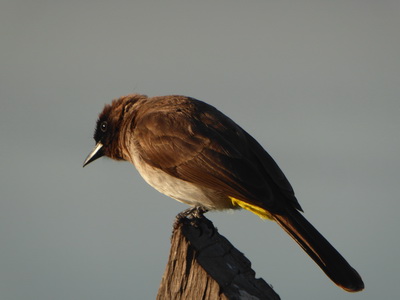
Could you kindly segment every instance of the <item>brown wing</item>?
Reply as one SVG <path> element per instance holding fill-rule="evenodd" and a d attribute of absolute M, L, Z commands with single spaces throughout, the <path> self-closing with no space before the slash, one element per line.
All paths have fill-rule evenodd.
<path fill-rule="evenodd" d="M 178 98 L 163 104 L 163 109 L 156 107 L 148 110 L 138 118 L 135 128 L 135 133 L 139 153 L 147 163 L 162 170 L 171 175 L 194 184 L 221 191 L 232 197 L 260 206 L 273 211 L 279 199 L 285 198 L 294 204 L 295 208 L 301 209 L 296 200 L 291 186 L 282 172 L 273 160 L 255 140 L 231 120 L 213 107 L 196 99 Z"/>

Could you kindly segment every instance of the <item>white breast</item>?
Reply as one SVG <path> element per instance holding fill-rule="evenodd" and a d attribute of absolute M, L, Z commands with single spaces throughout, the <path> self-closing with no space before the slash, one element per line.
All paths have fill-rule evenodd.
<path fill-rule="evenodd" d="M 202 206 L 211 210 L 216 209 L 223 209 L 234 208 L 228 197 L 219 192 L 203 187 L 196 186 L 192 183 L 182 180 L 172 176 L 157 168 L 155 168 L 149 165 L 136 155 L 134 158 L 132 163 L 134 164 L 138 171 L 147 183 L 160 192 L 176 200 L 192 206 Z"/>

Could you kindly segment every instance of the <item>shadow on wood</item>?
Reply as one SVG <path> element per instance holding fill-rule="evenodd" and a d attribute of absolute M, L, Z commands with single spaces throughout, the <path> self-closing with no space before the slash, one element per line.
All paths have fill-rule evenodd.
<path fill-rule="evenodd" d="M 156 299 L 192 300 L 203 299 L 257 300 L 256 299 L 276 300 L 281 299 L 263 279 L 256 279 L 249 260 L 224 237 L 219 234 L 217 230 L 207 218 L 203 217 L 191 219 L 183 218 L 175 225 L 172 237 L 170 255 Z"/>

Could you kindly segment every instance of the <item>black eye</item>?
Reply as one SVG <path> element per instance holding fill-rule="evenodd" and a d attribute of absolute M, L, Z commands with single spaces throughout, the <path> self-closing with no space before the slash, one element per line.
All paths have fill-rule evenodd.
<path fill-rule="evenodd" d="M 100 128 L 102 132 L 106 132 L 107 130 L 107 121 L 103 121 L 100 125 Z"/>

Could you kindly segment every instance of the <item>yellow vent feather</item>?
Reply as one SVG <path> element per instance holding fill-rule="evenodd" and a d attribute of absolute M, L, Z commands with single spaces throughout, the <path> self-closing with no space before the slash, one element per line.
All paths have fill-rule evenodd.
<path fill-rule="evenodd" d="M 260 218 L 265 219 L 273 220 L 272 215 L 266 210 L 260 207 L 250 204 L 238 199 L 229 196 L 234 206 L 238 206 L 251 212 L 259 216 Z"/>

